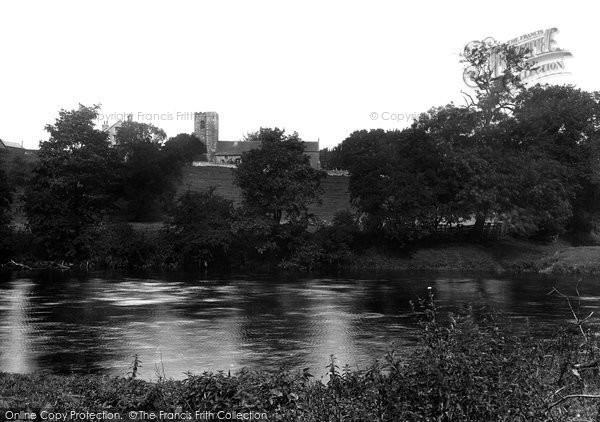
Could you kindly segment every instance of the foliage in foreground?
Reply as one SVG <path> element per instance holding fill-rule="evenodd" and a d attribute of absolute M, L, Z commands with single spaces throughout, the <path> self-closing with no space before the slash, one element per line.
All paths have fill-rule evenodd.
<path fill-rule="evenodd" d="M 193 375 L 182 381 L 160 379 L 156 384 L 131 378 L 113 378 L 97 376 L 57 376 L 0 374 L 0 409 L 39 411 L 43 409 L 93 411 L 108 410 L 118 412 L 137 410 L 176 412 L 212 411 L 266 412 L 269 420 L 330 421 L 540 421 L 595 420 L 598 416 L 598 345 L 582 327 L 584 321 L 574 312 L 576 323 L 575 329 L 566 329 L 549 341 L 534 340 L 530 335 L 522 336 L 511 334 L 510 329 L 493 318 L 478 321 L 471 313 L 439 322 L 432 300 L 424 312 L 428 320 L 421 325 L 421 346 L 412 355 L 402 358 L 390 352 L 384 360 L 363 371 L 340 369 L 333 358 L 328 367 L 328 383 L 315 382 L 308 372 L 291 373 L 283 370 L 273 373 L 244 370 L 233 376 L 222 372 Z"/>

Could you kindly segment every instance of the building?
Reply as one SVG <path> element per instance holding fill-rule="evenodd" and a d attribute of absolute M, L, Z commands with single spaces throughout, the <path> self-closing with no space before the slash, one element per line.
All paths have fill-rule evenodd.
<path fill-rule="evenodd" d="M 108 138 L 111 144 L 112 145 L 116 144 L 116 136 L 118 131 L 121 127 L 123 124 L 123 120 L 119 120 L 110 126 L 108 125 L 108 121 L 105 121 L 102 126 L 102 130 L 107 133 L 108 133 Z M 132 121 L 133 116 L 134 115 L 130 114 L 127 117 L 127 121 Z"/>
<path fill-rule="evenodd" d="M 119 119 L 117 122 L 110 126 L 109 127 L 108 122 L 105 121 L 102 126 L 102 130 L 108 134 L 108 138 L 112 146 L 116 143 L 116 136 L 118 129 L 122 126 L 123 122 Z"/>
<path fill-rule="evenodd" d="M 194 114 L 194 134 L 206 145 L 207 153 L 207 160 L 212 163 L 227 164 L 238 164 L 243 153 L 256 148 L 260 148 L 262 142 L 254 141 L 223 141 L 219 140 L 219 118 L 217 112 L 199 112 Z M 311 167 L 320 169 L 319 154 L 319 141 L 315 142 L 304 142 L 305 148 L 305 154 L 309 156 Z"/>
<path fill-rule="evenodd" d="M 15 156 L 31 156 L 35 158 L 36 154 L 37 154 L 37 150 L 28 149 L 24 148 L 23 144 L 21 143 L 6 141 L 0 139 L 0 152 L 6 152 L 10 155 Z"/>
<path fill-rule="evenodd" d="M 3 148 L 7 148 L 23 150 L 24 149 L 22 143 L 18 143 L 14 142 L 4 141 L 1 139 L 0 140 L 0 147 Z"/>

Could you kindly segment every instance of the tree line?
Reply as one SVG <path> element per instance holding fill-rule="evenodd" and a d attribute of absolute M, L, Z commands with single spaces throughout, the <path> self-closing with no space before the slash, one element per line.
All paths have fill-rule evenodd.
<path fill-rule="evenodd" d="M 510 113 L 504 114 L 492 125 L 480 126 L 482 116 L 477 109 L 450 104 L 422 114 L 410 128 L 401 131 L 365 130 L 353 133 L 336 149 L 341 165 L 350 172 L 350 192 L 353 203 L 365 218 L 362 224 L 396 242 L 409 242 L 429 235 L 441 225 L 474 221 L 473 235 L 477 236 L 487 220 L 505 223 L 510 234 L 521 237 L 548 237 L 565 233 L 576 235 L 593 233 L 598 222 L 600 187 L 600 136 L 598 124 L 600 106 L 598 93 L 590 93 L 568 86 L 538 86 L 525 91 L 517 97 Z"/>
<path fill-rule="evenodd" d="M 584 91 L 573 86 L 541 85 L 526 87 L 518 76 L 533 65 L 527 61 L 527 52 L 487 40 L 466 47 L 462 60 L 471 73 L 474 92 L 464 92 L 465 105 L 450 104 L 433 108 L 419 116 L 409 128 L 400 131 L 364 130 L 355 132 L 331 151 L 324 151 L 328 167 L 348 170 L 350 174 L 350 195 L 366 229 L 379 234 L 393 243 L 405 245 L 431 235 L 441 226 L 474 221 L 473 238 L 480 237 L 485 222 L 493 221 L 503 224 L 510 235 L 528 238 L 546 238 L 566 233 L 579 242 L 594 243 L 600 208 L 600 131 L 600 93 Z M 499 57 L 505 66 L 499 77 L 490 60 L 491 56 Z"/>
<path fill-rule="evenodd" d="M 152 125 L 128 121 L 118 129 L 114 144 L 109 143 L 108 134 L 95 128 L 94 123 L 98 116 L 98 106 L 81 106 L 75 110 L 61 110 L 55 123 L 45 126 L 50 135 L 48 141 L 42 142 L 30 175 L 21 184 L 11 184 L 16 178 L 0 172 L 0 185 L 2 196 L 3 263 L 16 256 L 26 261 L 44 260 L 116 267 L 169 268 L 242 265 L 248 262 L 280 263 L 289 253 L 291 240 L 304 236 L 312 219 L 308 206 L 320 202 L 320 181 L 326 174 L 311 167 L 298 133 L 288 134 L 279 129 L 264 129 L 249 135 L 249 139 L 261 142 L 262 148 L 245 153 L 242 164 L 235 170 L 235 182 L 243 192 L 243 203 L 238 207 L 216 194 L 214 188 L 204 192 L 189 191 L 177 194 L 183 168 L 207 150 L 195 135 L 182 134 L 167 140 L 164 131 Z M 27 221 L 24 228 L 17 229 L 11 224 L 11 202 L 16 198 Z M 129 222 L 164 221 L 162 229 L 150 234 L 136 230 Z M 17 185 L 21 192 L 13 191 Z"/>
<path fill-rule="evenodd" d="M 0 228 L 4 239 L 0 248 L 4 258 L 21 254 L 30 259 L 64 260 L 116 267 L 132 266 L 165 268 L 263 265 L 300 269 L 342 265 L 367 248 L 376 247 L 391 250 L 406 250 L 434 240 L 439 227 L 472 223 L 470 241 L 480 241 L 486 221 L 502 223 L 510 235 L 525 238 L 548 238 L 565 233 L 582 242 L 593 243 L 600 210 L 600 138 L 599 133 L 600 93 L 590 93 L 571 86 L 524 86 L 517 76 L 528 65 L 522 53 L 502 44 L 478 43 L 466 49 L 462 59 L 472 70 L 476 90 L 465 94 L 466 105 L 449 104 L 421 114 L 409 128 L 395 131 L 357 130 L 329 153 L 327 166 L 349 170 L 349 190 L 354 212 L 339 212 L 331 222 L 317 221 L 309 210 L 321 202 L 323 171 L 312 169 L 298 134 L 267 127 L 247 136 L 262 146 L 245 153 L 234 173 L 234 182 L 241 190 L 242 202 L 236 206 L 212 190 L 175 195 L 183 167 L 194 157 L 205 152 L 204 146 L 195 136 L 183 134 L 167 140 L 164 131 L 149 124 L 124 122 L 113 146 L 105 133 L 93 127 L 99 111 L 95 106 L 60 112 L 56 123 L 46 126 L 51 138 L 40 145 L 38 161 L 16 197 L 4 173 L 0 173 Z M 153 235 L 137 231 L 127 222 L 154 218 L 164 221 L 163 228 Z M 11 230 L 11 200 L 18 199 L 26 217 L 26 230 Z M 492 53 L 506 62 L 500 78 L 486 61 Z"/>

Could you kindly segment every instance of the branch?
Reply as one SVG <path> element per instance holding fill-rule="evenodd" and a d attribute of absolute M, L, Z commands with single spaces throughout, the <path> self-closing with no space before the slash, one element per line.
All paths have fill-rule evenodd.
<path fill-rule="evenodd" d="M 553 403 L 547 407 L 547 411 L 554 407 L 567 400 L 572 398 L 591 399 L 600 399 L 600 394 L 571 394 L 573 395 L 568 395 L 563 397 L 557 401 Z"/>
<path fill-rule="evenodd" d="M 554 286 L 551 291 L 547 294 L 549 295 L 555 293 L 565 299 L 574 318 L 575 318 L 576 324 L 580 331 L 586 343 L 588 342 L 588 338 L 582 326 L 593 314 L 593 311 L 586 317 L 582 319 L 579 318 L 572 305 L 569 297 L 560 291 Z M 576 291 L 580 300 L 578 288 L 576 286 Z"/>
<path fill-rule="evenodd" d="M 24 264 L 18 263 L 13 260 L 10 260 L 10 264 L 14 265 L 15 266 L 19 267 L 23 269 L 30 270 L 32 270 L 32 268 Z"/>
<path fill-rule="evenodd" d="M 471 95 L 462 90 L 461 89 L 461 93 L 470 100 L 470 103 L 468 102 L 466 98 L 465 99 L 466 105 L 467 103 L 467 108 L 469 108 L 476 105 L 474 104 L 476 104 Z"/>

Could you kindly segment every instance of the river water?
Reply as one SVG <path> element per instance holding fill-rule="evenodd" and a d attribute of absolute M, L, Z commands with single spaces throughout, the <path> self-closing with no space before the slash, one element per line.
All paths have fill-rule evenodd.
<path fill-rule="evenodd" d="M 392 345 L 400 350 L 415 345 L 417 319 L 409 303 L 427 296 L 427 288 L 431 285 L 442 313 L 471 305 L 476 313 L 492 309 L 506 314 L 516 329 L 533 327 L 539 335 L 551 335 L 570 315 L 565 299 L 546 295 L 555 285 L 568 294 L 575 295 L 575 278 L 417 275 L 387 274 L 326 278 L 291 278 L 287 276 L 233 276 L 214 278 L 185 275 L 130 277 L 118 276 L 52 277 L 34 278 L 14 277 L 0 281 L 0 371 L 20 373 L 43 371 L 54 373 L 103 373 L 125 376 L 136 353 L 141 361 L 140 377 L 155 380 L 158 374 L 178 379 L 184 378 L 186 372 L 200 373 L 204 371 L 235 370 L 245 367 L 254 369 L 309 368 L 317 378 L 325 374 L 330 355 L 334 354 L 340 367 L 346 364 L 353 368 L 365 368 L 377 358 L 381 358 Z M 600 303 L 600 279 L 585 279 L 579 284 L 581 312 L 593 311 Z"/>

